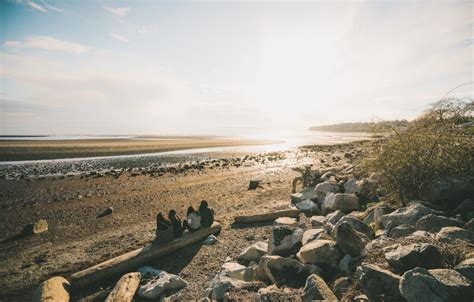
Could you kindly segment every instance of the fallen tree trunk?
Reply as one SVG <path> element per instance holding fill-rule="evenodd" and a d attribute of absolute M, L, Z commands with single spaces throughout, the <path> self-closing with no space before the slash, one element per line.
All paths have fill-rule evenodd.
<path fill-rule="evenodd" d="M 215 221 L 211 227 L 202 228 L 194 232 L 185 233 L 185 235 L 170 242 L 162 245 L 151 244 L 143 248 L 132 251 L 112 259 L 106 261 L 84 270 L 73 274 L 70 278 L 70 282 L 74 288 L 80 288 L 94 283 L 100 280 L 119 274 L 127 273 L 138 267 L 158 258 L 168 255 L 185 247 L 202 241 L 210 235 L 217 233 L 221 230 L 221 225 Z"/>
<path fill-rule="evenodd" d="M 283 217 L 290 217 L 295 218 L 299 216 L 301 212 L 297 209 L 287 209 L 269 213 L 265 213 L 253 215 L 249 215 L 239 216 L 235 217 L 235 222 L 240 223 L 252 223 L 263 222 L 272 221 L 278 218 Z"/>
<path fill-rule="evenodd" d="M 69 289 L 70 285 L 68 281 L 62 277 L 53 277 L 41 283 L 38 287 L 33 294 L 31 302 L 69 302 L 70 298 Z"/>
<path fill-rule="evenodd" d="M 131 302 L 138 288 L 140 281 L 140 272 L 136 272 L 132 273 L 124 274 L 116 284 L 114 288 L 105 301 L 106 302 Z"/>

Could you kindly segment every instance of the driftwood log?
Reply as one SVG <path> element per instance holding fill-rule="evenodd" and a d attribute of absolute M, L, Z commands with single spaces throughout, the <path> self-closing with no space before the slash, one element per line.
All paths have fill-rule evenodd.
<path fill-rule="evenodd" d="M 185 247 L 202 241 L 210 235 L 217 233 L 221 230 L 221 225 L 215 221 L 212 226 L 200 229 L 194 232 L 185 233 L 183 236 L 165 244 L 151 244 L 143 248 L 132 251 L 73 274 L 70 278 L 71 285 L 75 288 L 81 288 L 112 276 L 129 272 L 138 267 L 158 258 L 168 255 Z"/>
<path fill-rule="evenodd" d="M 140 281 L 140 277 L 141 277 L 139 272 L 132 272 L 134 273 L 129 273 L 122 276 L 108 296 L 105 302 L 131 302 L 138 288 Z"/>
<path fill-rule="evenodd" d="M 70 285 L 68 281 L 62 277 L 53 277 L 43 282 L 38 286 L 33 294 L 32 302 L 69 302 L 70 298 L 69 289 Z"/>
<path fill-rule="evenodd" d="M 285 209 L 287 210 L 282 210 L 274 212 L 258 214 L 254 215 L 250 215 L 238 216 L 234 218 L 235 222 L 240 223 L 254 223 L 272 221 L 278 218 L 283 217 L 290 217 L 295 218 L 299 216 L 301 212 L 297 209 Z"/>

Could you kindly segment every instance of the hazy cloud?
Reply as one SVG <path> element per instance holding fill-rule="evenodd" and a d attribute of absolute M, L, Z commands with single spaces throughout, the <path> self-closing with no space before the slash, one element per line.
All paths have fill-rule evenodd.
<path fill-rule="evenodd" d="M 105 10 L 114 14 L 118 16 L 123 17 L 130 11 L 130 7 L 104 7 Z"/>
<path fill-rule="evenodd" d="M 113 32 L 109 34 L 110 36 L 111 37 L 121 42 L 128 43 L 129 41 L 130 40 L 125 37 L 116 33 Z"/>
<path fill-rule="evenodd" d="M 3 43 L 4 47 L 9 48 L 33 48 L 46 50 L 67 52 L 71 53 L 78 54 L 84 53 L 89 51 L 93 48 L 82 44 L 64 41 L 56 39 L 52 37 L 46 36 L 31 36 L 26 38 L 22 41 L 12 40 L 8 40 Z"/>
<path fill-rule="evenodd" d="M 30 1 L 27 2 L 29 6 L 35 9 L 45 13 L 48 11 L 40 5 L 34 2 Z"/>

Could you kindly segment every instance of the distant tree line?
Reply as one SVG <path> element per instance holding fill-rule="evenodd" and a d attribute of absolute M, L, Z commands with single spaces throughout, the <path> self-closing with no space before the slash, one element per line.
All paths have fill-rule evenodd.
<path fill-rule="evenodd" d="M 407 127 L 408 127 L 409 123 L 407 120 L 395 120 L 391 121 L 371 122 L 342 123 L 330 125 L 314 126 L 309 128 L 310 131 L 319 131 L 342 132 L 380 132 L 389 131 L 392 129 L 402 130 Z"/>

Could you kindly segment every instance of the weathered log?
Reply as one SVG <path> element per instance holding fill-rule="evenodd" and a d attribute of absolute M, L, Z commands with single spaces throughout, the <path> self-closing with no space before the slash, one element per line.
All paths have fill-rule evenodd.
<path fill-rule="evenodd" d="M 238 216 L 234 218 L 235 222 L 240 223 L 252 223 L 263 222 L 272 221 L 278 218 L 283 217 L 290 217 L 295 218 L 299 216 L 301 212 L 297 209 L 289 209 L 285 210 L 282 210 L 274 212 L 258 214 L 254 215 L 250 215 Z"/>
<path fill-rule="evenodd" d="M 32 302 L 69 302 L 70 298 L 69 292 L 70 284 L 67 280 L 62 277 L 53 277 L 41 283 L 38 287 L 33 293 Z"/>
<path fill-rule="evenodd" d="M 74 288 L 80 288 L 117 274 L 121 274 L 129 272 L 138 267 L 158 258 L 168 255 L 190 245 L 194 244 L 203 240 L 212 234 L 218 233 L 221 229 L 221 225 L 215 221 L 211 227 L 202 228 L 194 232 L 185 233 L 183 236 L 165 244 L 151 244 L 143 248 L 132 251 L 112 259 L 106 261 L 84 270 L 73 274 L 70 278 L 71 283 Z"/>
<path fill-rule="evenodd" d="M 140 277 L 141 277 L 139 272 L 132 272 L 134 273 L 129 273 L 122 276 L 108 296 L 105 302 L 131 302 L 138 288 L 140 281 Z"/>

